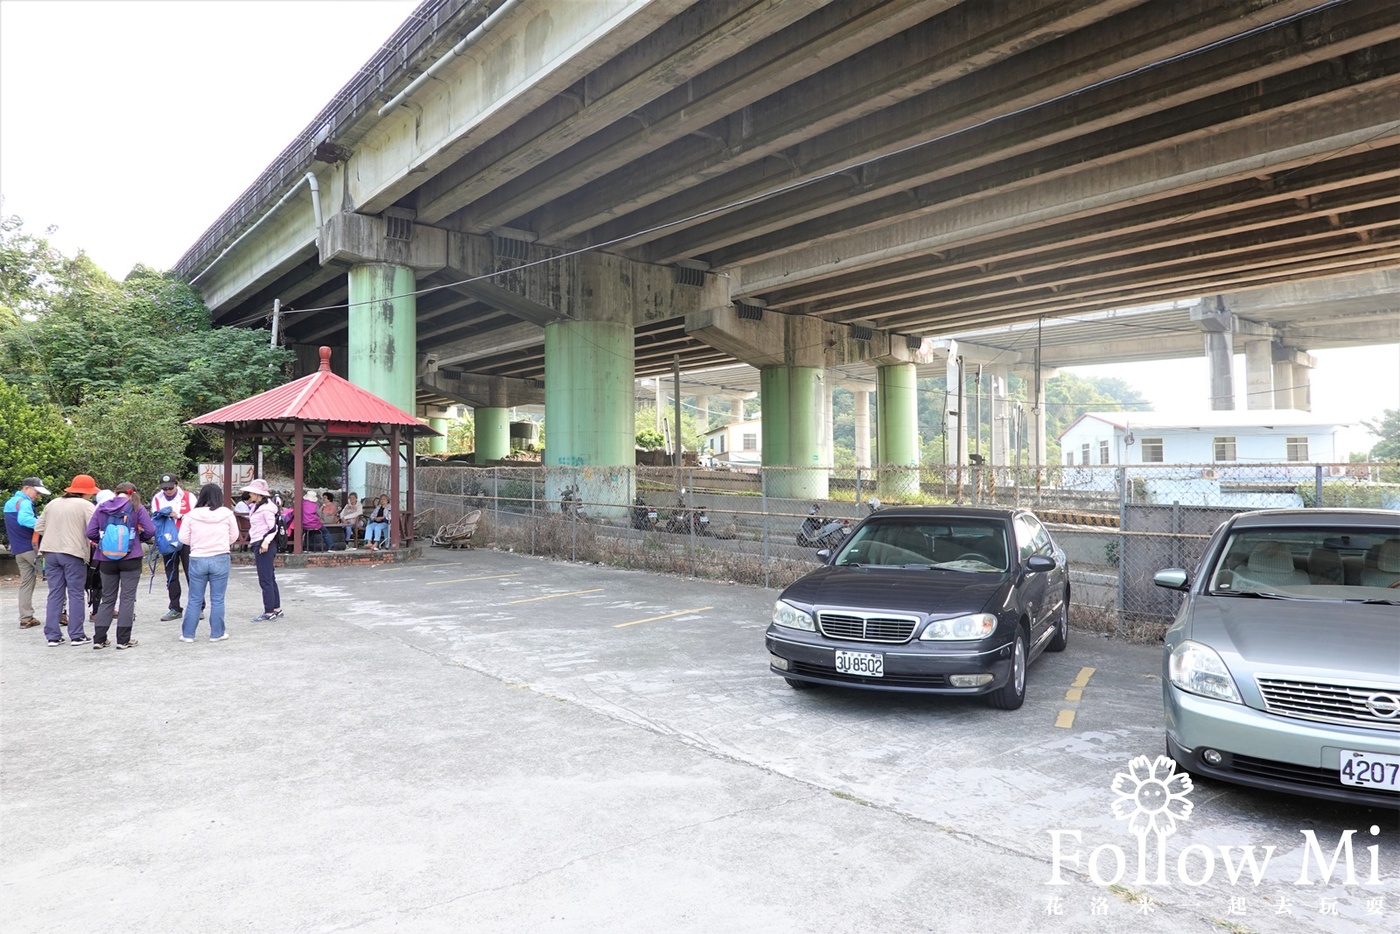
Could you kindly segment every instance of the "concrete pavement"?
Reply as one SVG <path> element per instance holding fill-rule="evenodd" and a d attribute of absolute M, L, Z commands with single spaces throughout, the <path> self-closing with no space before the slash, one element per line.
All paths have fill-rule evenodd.
<path fill-rule="evenodd" d="M 1099 842 L 1134 845 L 1110 812 L 1107 785 L 1132 755 L 1160 752 L 1160 720 L 1152 721 L 1156 650 L 1081 637 L 1032 668 L 1027 707 L 1007 714 L 970 702 L 834 691 L 793 692 L 767 671 L 761 636 L 775 592 L 488 552 L 430 553 L 416 564 L 281 572 L 286 620 L 263 625 L 243 622 L 260 610 L 252 570 L 234 572 L 228 642 L 179 643 L 177 623 L 157 623 L 164 594 L 141 591 L 136 650 L 47 649 L 36 630 L 0 629 L 1 929 L 9 932 L 312 931 L 1209 931 L 1230 920 L 1227 888 L 1103 886 L 1070 870 L 1052 887 L 1051 828 L 1079 830 L 1084 857 Z M 1370 818 L 1367 814 L 1235 795 L 1217 786 L 1196 803 L 1206 838 L 1293 837 L 1298 819 L 1325 831 Z M 1374 886 L 1330 886 L 1306 894 L 1334 893 L 1336 915 L 1309 906 L 1285 917 L 1260 906 L 1238 925 L 1255 931 L 1388 930 L 1400 908 L 1393 870 L 1385 871 L 1388 916 L 1366 914 Z M 1064 700 L 1067 686 L 1093 668 L 1079 701 Z"/>

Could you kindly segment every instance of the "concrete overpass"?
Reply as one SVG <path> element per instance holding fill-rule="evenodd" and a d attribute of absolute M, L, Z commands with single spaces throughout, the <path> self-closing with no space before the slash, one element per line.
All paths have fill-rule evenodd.
<path fill-rule="evenodd" d="M 287 341 L 345 345 L 350 379 L 400 405 L 458 399 L 478 407 L 479 426 L 508 406 L 545 400 L 552 466 L 606 466 L 630 461 L 633 378 L 666 373 L 678 355 L 685 370 L 739 361 L 759 367 L 765 400 L 764 455 L 802 469 L 815 463 L 827 370 L 866 362 L 882 399 L 877 463 L 906 466 L 918 453 L 913 431 L 915 357 L 926 339 L 1052 317 L 1320 279 L 1400 266 L 1400 7 L 1389 0 L 1020 0 L 1001 4 L 944 0 L 589 0 L 428 0 L 180 261 L 221 325 L 265 323 L 277 299 Z M 815 469 L 791 492 L 814 495 L 825 482 Z M 1217 301 L 1212 334 L 1234 333 Z M 501 436 L 487 428 L 487 455 Z"/>

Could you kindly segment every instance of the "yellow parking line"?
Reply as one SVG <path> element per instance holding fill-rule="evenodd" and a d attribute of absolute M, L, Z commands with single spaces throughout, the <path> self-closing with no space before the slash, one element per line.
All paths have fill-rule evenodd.
<path fill-rule="evenodd" d="M 1071 688 L 1066 691 L 1065 700 L 1070 701 L 1078 701 L 1082 700 L 1082 688 Z"/>
<path fill-rule="evenodd" d="M 613 628 L 622 628 L 648 622 L 663 620 L 695 613 L 714 608 L 711 606 L 703 607 L 681 611 L 675 613 L 658 616 L 613 625 Z"/>
<path fill-rule="evenodd" d="M 1075 712 L 1071 710 L 1060 710 L 1057 716 L 1054 727 L 1068 729 L 1072 727 L 1075 717 Z"/>
<path fill-rule="evenodd" d="M 1091 667 L 1085 667 L 1080 669 L 1076 679 L 1072 682 L 1071 687 L 1080 688 L 1086 687 L 1091 677 L 1095 673 L 1096 669 Z"/>
<path fill-rule="evenodd" d="M 506 578 L 518 576 L 519 572 L 512 572 L 510 573 L 473 577 L 440 581 L 432 581 L 425 584 L 428 586 L 460 582 L 475 581 L 493 579 Z"/>
<path fill-rule="evenodd" d="M 509 605 L 525 603 L 570 596 L 601 592 L 602 588 L 566 593 L 553 594 L 531 598 L 526 598 L 508 602 Z"/>

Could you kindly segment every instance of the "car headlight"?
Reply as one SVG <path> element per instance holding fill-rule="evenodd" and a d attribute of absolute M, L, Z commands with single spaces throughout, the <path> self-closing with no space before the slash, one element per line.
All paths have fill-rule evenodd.
<path fill-rule="evenodd" d="M 993 614 L 980 613 L 967 615 L 949 619 L 931 621 L 920 636 L 920 640 L 971 640 L 984 638 L 991 635 L 996 628 L 997 620 Z"/>
<path fill-rule="evenodd" d="M 780 600 L 775 603 L 772 616 L 772 622 L 777 625 L 789 628 L 808 631 L 815 631 L 815 623 L 812 615 Z"/>
<path fill-rule="evenodd" d="M 1209 698 L 1238 703 L 1242 703 L 1242 699 L 1228 668 L 1215 650 L 1203 644 L 1188 640 L 1178 645 L 1171 653 L 1168 666 L 1170 682 L 1182 690 Z"/>

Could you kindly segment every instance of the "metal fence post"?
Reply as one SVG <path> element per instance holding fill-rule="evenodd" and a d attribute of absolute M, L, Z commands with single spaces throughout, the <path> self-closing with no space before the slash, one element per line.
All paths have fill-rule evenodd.
<path fill-rule="evenodd" d="M 1323 466 L 1319 463 L 1315 468 L 1314 495 L 1315 500 L 1314 505 L 1315 508 L 1323 508 L 1324 504 L 1323 499 L 1324 494 L 1323 479 Z"/>
<path fill-rule="evenodd" d="M 760 466 L 759 470 L 760 482 L 760 506 L 762 518 L 761 531 L 762 557 L 764 572 L 764 585 L 766 589 L 770 586 L 770 580 L 771 568 L 769 558 L 769 515 L 766 490 L 767 471 Z"/>
<path fill-rule="evenodd" d="M 1127 592 L 1126 577 L 1129 571 L 1128 550 L 1126 546 L 1126 536 L 1120 533 L 1127 532 L 1128 500 L 1128 480 L 1126 467 L 1118 466 L 1119 508 L 1118 564 L 1117 586 L 1118 616 L 1116 627 L 1120 632 L 1124 629 L 1126 612 L 1126 596 Z"/>

